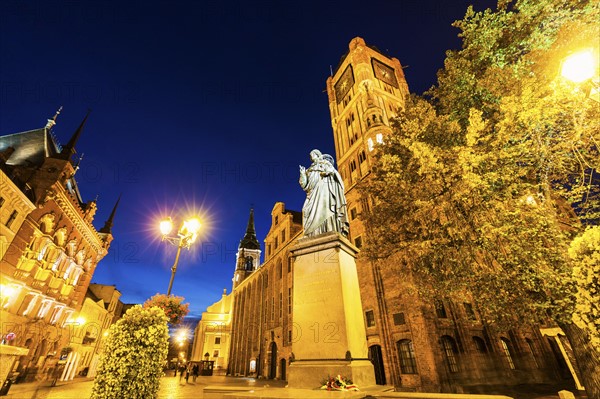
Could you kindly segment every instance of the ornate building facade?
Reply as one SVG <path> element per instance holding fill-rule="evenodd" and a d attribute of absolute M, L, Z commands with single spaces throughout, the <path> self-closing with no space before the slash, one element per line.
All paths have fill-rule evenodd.
<path fill-rule="evenodd" d="M 3 344 L 11 346 L 25 348 L 28 354 L 18 359 L 15 369 L 22 379 L 46 378 L 48 370 L 45 361 L 61 356 L 70 343 L 75 315 L 82 307 L 87 290 L 98 262 L 106 255 L 113 238 L 111 231 L 116 206 L 104 226 L 98 230 L 92 224 L 97 208 L 96 200 L 83 202 L 75 178 L 78 167 L 73 160 L 76 144 L 83 130 L 87 115 L 66 145 L 60 146 L 53 135 L 56 115 L 43 128 L 0 136 L 0 166 L 3 176 L 0 194 L 2 204 L 0 218 L 3 239 L 0 243 L 1 314 Z"/>
<path fill-rule="evenodd" d="M 500 330 L 487 325 L 479 315 L 476 302 L 466 294 L 461 303 L 452 302 L 445 298 L 432 301 L 420 297 L 414 284 L 401 273 L 402 263 L 394 260 L 374 262 L 359 256 L 356 261 L 369 355 L 374 367 L 377 384 L 394 386 L 397 390 L 459 392 L 478 389 L 482 385 L 504 385 L 532 383 L 550 383 L 570 378 L 571 361 L 558 346 L 556 337 L 545 336 L 538 327 L 527 326 L 514 330 Z M 233 284 L 231 318 L 231 346 L 227 362 L 229 375 L 285 379 L 287 367 L 294 359 L 290 344 L 301 334 L 317 334 L 317 331 L 298 331 L 293 322 L 292 301 L 294 260 L 289 250 L 302 234 L 302 216 L 300 212 L 287 210 L 282 202 L 273 207 L 271 228 L 265 239 L 265 261 L 260 265 L 260 247 L 255 236 L 252 213 L 245 236 L 239 246 Z M 344 181 L 348 206 L 351 242 L 359 249 L 368 237 L 360 214 L 369 208 L 369 201 L 357 191 L 357 183 L 369 177 L 373 153 L 392 131 L 389 121 L 402 111 L 405 99 L 409 92 L 400 62 L 383 54 L 360 38 L 354 38 L 336 70 L 326 81 L 338 169 Z"/>

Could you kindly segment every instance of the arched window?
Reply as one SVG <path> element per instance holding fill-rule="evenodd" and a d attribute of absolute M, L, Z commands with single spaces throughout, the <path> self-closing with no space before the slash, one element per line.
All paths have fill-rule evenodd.
<path fill-rule="evenodd" d="M 506 358 L 510 368 L 512 370 L 516 369 L 513 359 L 512 355 L 512 351 L 511 347 L 512 347 L 510 340 L 506 338 L 502 337 L 501 340 L 501 344 Z"/>
<path fill-rule="evenodd" d="M 442 336 L 441 340 L 443 349 L 448 365 L 450 372 L 455 373 L 459 371 L 458 362 L 457 358 L 458 352 L 457 346 L 455 341 L 452 337 L 448 336 Z"/>
<path fill-rule="evenodd" d="M 485 353 L 487 352 L 487 348 L 484 340 L 481 338 L 477 336 L 473 336 L 473 341 L 477 352 L 481 353 Z"/>
<path fill-rule="evenodd" d="M 412 341 L 407 339 L 397 341 L 397 348 L 400 360 L 401 373 L 406 374 L 417 374 L 416 360 L 413 347 Z"/>
<path fill-rule="evenodd" d="M 536 368 L 540 368 L 540 366 L 537 360 L 537 357 L 534 344 L 532 340 L 528 338 L 525 339 L 525 340 L 530 351 Z"/>

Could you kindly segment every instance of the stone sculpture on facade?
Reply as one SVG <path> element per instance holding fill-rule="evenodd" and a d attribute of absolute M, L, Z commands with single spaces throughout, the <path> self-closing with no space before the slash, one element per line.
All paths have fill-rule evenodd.
<path fill-rule="evenodd" d="M 310 152 L 312 163 L 308 169 L 300 165 L 300 174 L 299 183 L 307 195 L 302 211 L 303 215 L 303 221 L 304 235 L 308 237 L 331 231 L 340 233 L 344 236 L 348 235 L 347 209 L 343 182 L 339 173 L 333 166 L 334 161 L 330 154 L 322 154 L 319 150 L 315 149 Z"/>

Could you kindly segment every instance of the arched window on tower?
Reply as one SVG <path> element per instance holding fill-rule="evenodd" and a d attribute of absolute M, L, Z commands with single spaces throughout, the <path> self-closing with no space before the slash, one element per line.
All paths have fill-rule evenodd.
<path fill-rule="evenodd" d="M 251 256 L 247 256 L 245 259 L 245 270 L 248 271 L 253 271 L 253 259 Z"/>

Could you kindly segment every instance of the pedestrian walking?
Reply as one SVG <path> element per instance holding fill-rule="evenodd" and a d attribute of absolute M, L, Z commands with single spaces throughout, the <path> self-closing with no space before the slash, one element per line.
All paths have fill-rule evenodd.
<path fill-rule="evenodd" d="M 181 384 L 186 368 L 185 364 L 182 363 L 179 367 L 179 371 L 180 375 L 179 381 Z"/>
<path fill-rule="evenodd" d="M 190 363 L 189 362 L 186 368 L 185 375 L 185 379 L 187 385 L 189 378 L 189 377 L 191 373 L 192 364 Z"/>
<path fill-rule="evenodd" d="M 195 363 L 192 369 L 193 382 L 195 383 L 199 373 L 199 367 L 198 363 Z"/>

